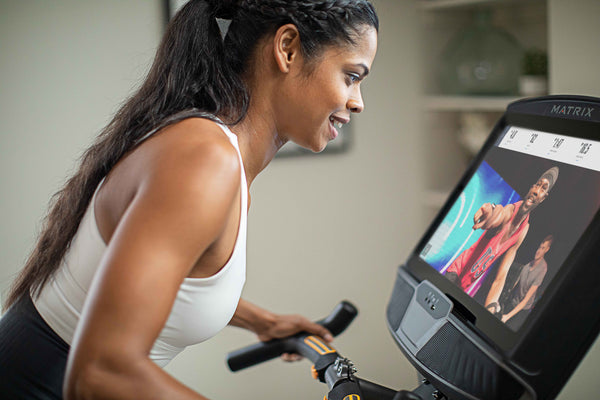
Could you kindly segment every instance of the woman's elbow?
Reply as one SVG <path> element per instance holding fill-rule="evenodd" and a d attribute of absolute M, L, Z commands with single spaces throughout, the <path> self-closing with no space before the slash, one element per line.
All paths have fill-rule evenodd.
<path fill-rule="evenodd" d="M 149 389 L 147 371 L 143 366 L 148 360 L 127 360 L 123 358 L 116 360 L 98 360 L 81 362 L 68 369 L 65 378 L 63 389 L 64 400 L 87 400 L 111 398 L 120 399 L 131 399 L 144 398 L 144 391 Z"/>
<path fill-rule="evenodd" d="M 100 397 L 102 376 L 103 374 L 100 367 L 95 363 L 86 363 L 86 364 L 73 367 L 68 369 L 63 386 L 63 395 L 65 400 L 83 400 L 94 399 Z M 107 384 L 106 379 L 103 385 Z"/>

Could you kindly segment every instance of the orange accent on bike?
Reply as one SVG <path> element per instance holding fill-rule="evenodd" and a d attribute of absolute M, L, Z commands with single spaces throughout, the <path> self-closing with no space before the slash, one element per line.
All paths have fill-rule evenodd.
<path fill-rule="evenodd" d="M 360 400 L 360 396 L 356 394 L 352 394 L 345 396 L 343 400 Z"/>
<path fill-rule="evenodd" d="M 314 365 L 312 366 L 311 367 L 311 375 L 313 378 L 313 379 L 317 380 L 318 378 L 318 373 Z"/>
<path fill-rule="evenodd" d="M 336 351 L 321 341 L 318 337 L 314 336 L 309 336 L 304 339 L 305 344 L 306 344 L 313 349 L 318 353 L 321 355 L 333 353 L 337 352 Z"/>

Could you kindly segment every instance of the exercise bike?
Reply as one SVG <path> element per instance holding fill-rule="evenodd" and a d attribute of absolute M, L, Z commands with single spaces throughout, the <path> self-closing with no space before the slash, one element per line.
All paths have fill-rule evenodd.
<path fill-rule="evenodd" d="M 386 312 L 388 329 L 403 354 L 425 379 L 415 390 L 394 390 L 357 377 L 353 364 L 320 338 L 306 334 L 251 346 L 229 354 L 228 366 L 235 371 L 287 353 L 298 353 L 313 363 L 313 376 L 328 386 L 327 400 L 548 400 L 557 396 L 600 332 L 600 152 L 600 98 L 556 95 L 522 100 L 511 103 L 427 230 L 405 262 L 397 270 L 396 279 Z M 341 333 L 357 314 L 356 307 L 343 301 L 322 323 L 335 335 Z M 513 283 L 506 284 L 511 264 L 523 266 Z M 490 224 L 479 226 L 482 219 L 489 218 Z M 543 255 L 538 261 L 538 250 L 543 247 Z"/>
<path fill-rule="evenodd" d="M 369 381 L 356 376 L 356 368 L 351 360 L 344 357 L 336 350 L 319 337 L 305 333 L 301 333 L 287 338 L 258 343 L 229 353 L 227 357 L 228 368 L 235 372 L 278 357 L 285 353 L 293 353 L 301 355 L 313 363 L 311 370 L 313 378 L 328 385 L 327 400 L 421 400 L 432 399 L 441 400 L 445 397 L 426 381 L 414 391 L 396 390 Z M 317 322 L 325 327 L 335 336 L 343 332 L 351 323 L 358 313 L 356 307 L 348 301 L 342 301 L 334 309 L 330 315 Z"/>

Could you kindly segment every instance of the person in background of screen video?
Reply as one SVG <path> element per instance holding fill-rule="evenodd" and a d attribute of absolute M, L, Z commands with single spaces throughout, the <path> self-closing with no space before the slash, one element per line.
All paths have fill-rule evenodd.
<path fill-rule="evenodd" d="M 498 258 L 502 257 L 498 272 L 485 302 L 485 306 L 492 312 L 499 312 L 498 299 L 502 291 L 508 270 L 514 259 L 516 252 L 526 237 L 529 227 L 529 214 L 547 198 L 550 190 L 556 182 L 559 171 L 558 167 L 553 167 L 542 174 L 539 178 L 531 187 L 523 200 L 505 206 L 488 203 L 483 204 L 475 214 L 473 230 L 482 229 L 486 232 L 469 248 L 462 252 L 452 263 L 447 270 L 445 276 L 472 296 L 471 292 L 477 281 L 484 273 Z"/>
<path fill-rule="evenodd" d="M 533 305 L 537 291 L 544 279 L 547 272 L 547 263 L 545 259 L 546 253 L 550 250 L 553 240 L 553 235 L 548 235 L 542 241 L 535 252 L 534 259 L 522 267 L 518 278 L 508 293 L 505 300 L 501 302 L 501 321 L 517 328 L 520 326 L 527 316 Z"/>

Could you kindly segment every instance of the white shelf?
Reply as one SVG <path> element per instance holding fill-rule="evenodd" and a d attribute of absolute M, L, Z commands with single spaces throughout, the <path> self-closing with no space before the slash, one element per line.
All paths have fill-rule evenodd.
<path fill-rule="evenodd" d="M 496 96 L 426 96 L 424 102 L 425 109 L 429 111 L 449 111 L 449 112 L 464 111 L 503 112 L 509 103 L 521 99 L 518 97 L 505 96 L 500 97 Z"/>
<path fill-rule="evenodd" d="M 497 3 L 497 0 L 420 0 L 418 4 L 420 8 L 427 10 L 432 10 L 465 6 L 486 4 L 490 4 Z"/>
<path fill-rule="evenodd" d="M 453 8 L 475 6 L 488 5 L 493 6 L 505 4 L 516 3 L 526 3 L 541 2 L 538 0 L 529 0 L 525 1 L 521 0 L 419 0 L 418 3 L 419 8 L 426 10 L 440 10 Z"/>

